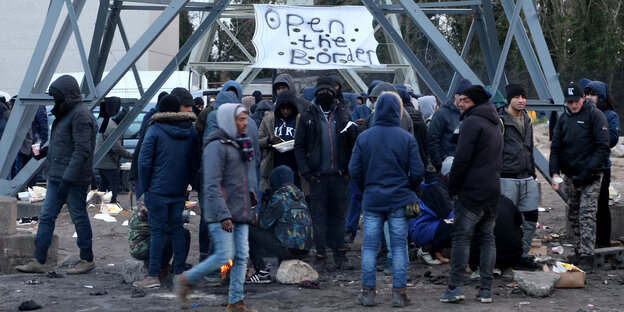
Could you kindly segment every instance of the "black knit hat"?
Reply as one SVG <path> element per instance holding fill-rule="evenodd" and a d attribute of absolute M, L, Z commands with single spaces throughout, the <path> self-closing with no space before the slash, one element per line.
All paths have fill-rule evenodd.
<path fill-rule="evenodd" d="M 177 87 L 172 90 L 170 94 L 178 97 L 181 103 L 181 105 L 188 106 L 194 106 L 193 96 L 191 94 L 187 89 L 181 87 Z"/>
<path fill-rule="evenodd" d="M 462 90 L 461 95 L 465 95 L 473 101 L 475 105 L 477 105 L 488 102 L 489 98 L 490 97 L 486 91 L 482 86 L 478 85 L 473 85 L 469 87 L 467 87 L 463 92 Z"/>
<path fill-rule="evenodd" d="M 327 89 L 331 92 L 334 97 L 336 96 L 336 91 L 333 85 L 333 81 L 334 80 L 329 77 L 325 76 L 323 77 L 319 77 L 317 81 L 317 84 L 315 88 L 314 92 L 315 96 L 321 89 Z"/>
<path fill-rule="evenodd" d="M 173 95 L 170 94 L 165 96 L 159 101 L 157 105 L 159 113 L 160 112 L 180 112 L 180 108 L 181 104 L 179 99 L 177 96 Z"/>
<path fill-rule="evenodd" d="M 505 88 L 507 95 L 506 100 L 507 98 L 507 103 L 510 103 L 513 98 L 519 95 L 521 95 L 525 98 L 527 98 L 527 92 L 526 87 L 522 84 L 513 83 L 508 85 Z"/>

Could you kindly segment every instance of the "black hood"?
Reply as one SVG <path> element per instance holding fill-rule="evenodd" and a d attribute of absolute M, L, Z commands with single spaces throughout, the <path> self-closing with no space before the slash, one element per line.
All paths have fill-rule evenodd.
<path fill-rule="evenodd" d="M 73 109 L 77 104 L 82 103 L 82 98 L 79 85 L 75 78 L 69 75 L 63 75 L 55 80 L 49 87 L 49 94 L 54 97 L 55 104 L 51 112 L 58 118 L 62 116 Z"/>
<path fill-rule="evenodd" d="M 123 119 L 125 118 L 129 111 L 128 107 L 123 107 L 121 111 L 115 116 L 112 118 L 113 120 L 116 124 L 120 124 Z"/>
<path fill-rule="evenodd" d="M 283 118 L 279 109 L 283 106 L 290 106 L 292 110 L 290 117 L 296 116 L 299 114 L 298 109 L 296 104 L 297 100 L 296 96 L 290 90 L 285 90 L 280 93 L 277 98 L 274 113 L 275 111 L 275 116 L 279 118 Z"/>
<path fill-rule="evenodd" d="M 274 169 L 269 178 L 271 187 L 274 192 L 281 187 L 288 184 L 293 185 L 294 183 L 294 178 L 293 171 L 288 166 L 284 165 L 280 165 Z"/>
<path fill-rule="evenodd" d="M 463 120 L 469 116 L 478 116 L 483 118 L 487 120 L 496 125 L 500 123 L 500 118 L 495 108 L 494 104 L 490 103 L 491 102 L 486 102 L 486 103 L 475 105 L 470 108 L 464 112 L 461 116 L 460 120 Z"/>

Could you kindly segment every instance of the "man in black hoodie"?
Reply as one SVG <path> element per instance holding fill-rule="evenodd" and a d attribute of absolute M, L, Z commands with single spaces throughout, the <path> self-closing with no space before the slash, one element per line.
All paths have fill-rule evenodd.
<path fill-rule="evenodd" d="M 609 158 L 609 130 L 607 120 L 604 114 L 594 105 L 593 101 L 586 99 L 582 89 L 576 83 L 569 83 L 564 90 L 567 107 L 554 128 L 549 165 L 549 171 L 553 180 L 553 189 L 557 190 L 561 187 L 560 178 L 561 172 L 565 175 L 563 182 L 567 200 L 567 210 L 569 232 L 574 239 L 576 247 L 575 252 L 579 257 L 575 263 L 583 270 L 588 271 L 593 268 L 593 258 L 596 235 L 596 223 L 597 203 L 600 191 L 601 179 Z"/>
<path fill-rule="evenodd" d="M 37 159 L 49 156 L 46 166 L 46 171 L 49 177 L 46 197 L 39 218 L 39 224 L 35 241 L 34 260 L 24 265 L 15 267 L 18 271 L 30 273 L 46 273 L 44 264 L 47 257 L 47 252 L 52 240 L 56 219 L 63 205 L 67 203 L 70 215 L 75 227 L 77 235 L 77 244 L 80 249 L 80 262 L 66 273 L 71 274 L 77 274 L 86 273 L 95 268 L 92 249 L 92 232 L 86 206 L 86 198 L 88 186 L 91 181 L 93 164 L 93 154 L 95 146 L 96 126 L 92 113 L 83 103 L 78 83 L 72 76 L 62 75 L 50 85 L 49 92 L 54 99 L 55 104 L 52 112 L 56 117 L 52 127 L 49 148 L 43 147 Z"/>
<path fill-rule="evenodd" d="M 452 242 L 451 269 L 448 287 L 440 298 L 441 302 L 455 302 L 464 299 L 461 287 L 470 253 L 471 242 L 475 233 L 481 245 L 474 248 L 480 248 L 480 287 L 476 297 L 482 302 L 487 303 L 492 301 L 490 290 L 493 278 L 493 270 L 496 258 L 495 241 L 493 231 L 497 214 L 497 201 L 500 194 L 500 175 L 502 163 L 503 139 L 499 124 L 499 117 L 493 104 L 488 101 L 490 95 L 482 86 L 472 85 L 464 90 L 459 97 L 459 107 L 462 112 L 457 147 L 449 178 L 449 189 L 455 201 L 455 230 Z"/>
<path fill-rule="evenodd" d="M 334 241 L 331 245 L 334 249 L 334 263 L 336 267 L 344 269 L 353 269 L 346 256 L 346 249 L 344 245 L 348 174 L 347 168 L 356 136 L 355 127 L 350 121 L 350 115 L 345 107 L 341 106 L 336 98 L 336 91 L 330 78 L 326 77 L 320 77 L 317 82 L 314 101 L 302 112 L 295 134 L 295 155 L 299 171 L 310 185 L 310 207 L 314 228 L 314 236 L 317 252 L 315 264 L 321 270 L 327 266 L 326 255 L 326 230 L 332 231 L 331 237 Z M 328 221 L 332 226 L 327 227 Z"/>

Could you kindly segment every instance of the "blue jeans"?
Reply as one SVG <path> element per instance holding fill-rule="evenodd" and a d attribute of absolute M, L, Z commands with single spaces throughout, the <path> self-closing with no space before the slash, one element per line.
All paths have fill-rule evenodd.
<path fill-rule="evenodd" d="M 226 232 L 221 228 L 221 224 L 217 222 L 208 224 L 211 238 L 211 244 L 214 245 L 214 253 L 188 271 L 184 273 L 189 282 L 195 284 L 204 276 L 218 269 L 223 265 L 227 263 L 229 259 L 233 259 L 233 264 L 230 270 L 230 282 L 228 303 L 233 304 L 244 299 L 243 288 L 245 278 L 247 261 L 249 249 L 248 237 L 249 229 L 247 224 L 234 224 L 234 229 L 232 233 Z"/>
<path fill-rule="evenodd" d="M 363 223 L 364 231 L 363 235 L 362 258 L 361 271 L 362 269 L 362 285 L 368 287 L 375 287 L 376 283 L 376 257 L 383 231 L 384 220 L 388 219 L 389 227 L 390 242 L 392 250 L 393 288 L 402 288 L 406 286 L 407 280 L 407 239 L 409 222 L 405 214 L 405 207 L 400 208 L 393 208 L 388 212 L 378 212 L 364 211 L 363 216 Z"/>
<path fill-rule="evenodd" d="M 170 236 L 173 249 L 173 262 L 172 266 L 175 274 L 179 274 L 184 272 L 185 261 L 186 257 L 186 240 L 184 236 L 184 232 L 182 216 L 182 212 L 184 208 L 185 200 L 184 196 L 168 197 L 155 194 L 151 191 L 144 194 L 145 204 L 148 209 L 148 220 L 150 228 L 150 247 L 149 276 L 158 276 L 162 267 L 162 257 L 165 246 L 166 236 Z"/>
<path fill-rule="evenodd" d="M 465 207 L 460 198 L 455 201 L 455 206 L 454 211 L 455 217 L 454 226 L 455 228 L 452 240 L 451 263 L 451 267 L 449 283 L 452 286 L 462 286 L 463 280 L 470 254 L 471 243 L 475 234 L 480 246 L 473 246 L 480 249 L 480 262 L 479 266 L 480 278 L 480 288 L 485 289 L 491 289 L 491 285 L 493 280 L 493 271 L 496 259 L 496 252 L 495 237 L 493 231 L 495 224 L 497 213 L 489 213 L 488 207 L 480 207 L 480 211 L 476 213 Z"/>
<path fill-rule="evenodd" d="M 362 193 L 355 184 L 354 180 L 350 180 L 348 185 L 348 189 L 350 196 L 350 202 L 349 209 L 346 221 L 346 231 L 352 233 L 354 237 L 355 237 L 359 228 L 359 221 L 362 209 L 361 205 L 362 203 Z"/>
<path fill-rule="evenodd" d="M 45 263 L 49 246 L 50 246 L 54 231 L 56 219 L 63 205 L 67 203 L 68 209 L 77 234 L 77 244 L 80 249 L 80 259 L 88 261 L 93 261 L 92 243 L 92 231 L 88 214 L 86 208 L 86 200 L 88 185 L 83 186 L 74 184 L 69 185 L 67 199 L 58 199 L 57 192 L 61 182 L 48 180 L 46 196 L 39 217 L 39 223 L 35 241 L 35 250 L 34 255 L 35 259 L 41 263 Z"/>

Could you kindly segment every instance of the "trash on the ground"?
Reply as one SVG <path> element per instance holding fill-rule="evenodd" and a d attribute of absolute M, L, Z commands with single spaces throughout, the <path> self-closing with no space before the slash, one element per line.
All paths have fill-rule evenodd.
<path fill-rule="evenodd" d="M 575 245 L 568 243 L 564 243 L 563 246 L 566 247 L 572 247 Z"/>
<path fill-rule="evenodd" d="M 115 264 L 111 263 L 109 263 L 108 266 L 115 266 Z"/>
<path fill-rule="evenodd" d="M 510 283 L 509 283 L 505 285 L 505 287 L 514 289 L 518 288 L 518 284 L 514 282 Z"/>
<path fill-rule="evenodd" d="M 105 213 L 111 215 L 116 215 L 123 211 L 124 209 L 117 203 L 110 204 L 112 203 L 104 204 L 104 203 L 100 205 L 100 211 L 101 213 Z"/>
<path fill-rule="evenodd" d="M 86 288 L 93 289 L 93 286 L 89 285 L 85 285 L 84 287 Z"/>
<path fill-rule="evenodd" d="M 594 308 L 594 304 L 588 304 L 587 306 L 590 308 Z"/>
<path fill-rule="evenodd" d="M 554 246 L 556 247 L 552 247 L 553 254 L 554 253 L 556 253 L 562 255 L 564 251 L 562 246 Z"/>
<path fill-rule="evenodd" d="M 77 238 L 77 232 L 73 232 L 75 233 L 72 235 L 72 238 Z"/>
<path fill-rule="evenodd" d="M 198 307 L 198 304 L 192 304 L 191 307 L 193 308 Z"/>
<path fill-rule="evenodd" d="M 89 295 L 93 296 L 97 296 L 106 295 L 107 293 L 107 291 L 105 290 L 97 290 L 99 291 L 94 291 L 89 293 Z"/>
<path fill-rule="evenodd" d="M 128 226 L 128 220 L 125 220 L 122 224 L 122 226 Z"/>
<path fill-rule="evenodd" d="M 28 311 L 41 309 L 42 307 L 38 304 L 32 300 L 28 300 L 21 303 L 18 308 L 21 311 Z"/>
<path fill-rule="evenodd" d="M 527 301 L 523 301 L 518 303 L 520 304 L 518 305 L 528 305 L 531 303 Z"/>
<path fill-rule="evenodd" d="M 553 272 L 559 274 L 561 277 L 559 281 L 555 285 L 556 288 L 576 288 L 585 287 L 586 280 L 585 272 L 580 269 L 572 264 L 557 261 L 553 266 L 544 265 L 544 271 L 549 272 Z"/>
<path fill-rule="evenodd" d="M 26 194 L 18 195 L 21 200 L 27 200 L 31 203 L 39 202 L 44 200 L 46 195 L 46 188 L 38 186 L 33 186 L 32 188 L 28 188 L 26 193 L 28 193 L 28 197 L 24 196 Z M 24 198 L 26 199 L 21 199 Z"/>
<path fill-rule="evenodd" d="M 125 162 L 120 165 L 120 170 L 125 171 L 127 171 L 131 169 L 131 162 Z"/>
<path fill-rule="evenodd" d="M 145 297 L 146 295 L 145 291 L 141 289 L 137 288 L 134 288 L 131 295 L 131 298 L 138 298 Z"/>
<path fill-rule="evenodd" d="M 190 215 L 192 216 L 196 216 L 196 213 L 194 211 L 190 211 Z"/>
<path fill-rule="evenodd" d="M 608 280 L 604 280 L 603 283 L 606 285 L 608 285 Z"/>
<path fill-rule="evenodd" d="M 34 285 L 41 284 L 40 280 L 37 278 L 33 278 L 35 279 L 28 280 L 23 283 L 30 285 Z"/>
<path fill-rule="evenodd" d="M 547 255 L 547 250 L 548 250 L 547 246 L 531 246 L 530 251 L 529 249 L 528 255 L 535 256 L 543 256 Z"/>
<path fill-rule="evenodd" d="M 90 204 L 96 204 L 109 203 L 112 197 L 112 192 L 103 192 L 92 190 L 87 195 L 86 201 Z"/>
<path fill-rule="evenodd" d="M 610 184 L 609 189 L 609 205 L 613 205 L 619 201 L 620 201 L 621 197 L 621 196 L 618 190 L 617 190 L 612 186 Z"/>
<path fill-rule="evenodd" d="M 542 245 L 542 240 L 540 239 L 532 239 L 531 243 L 531 247 L 532 246 L 538 247 Z"/>
<path fill-rule="evenodd" d="M 101 214 L 97 214 L 92 218 L 102 220 L 106 222 L 117 222 L 116 218 L 105 213 L 99 213 Z"/>
<path fill-rule="evenodd" d="M 186 201 L 185 204 L 185 209 L 187 209 L 195 207 L 197 204 L 197 202 L 193 201 Z"/>
<path fill-rule="evenodd" d="M 320 289 L 319 283 L 316 281 L 305 280 L 298 284 L 298 287 L 303 288 L 316 289 Z"/>
<path fill-rule="evenodd" d="M 51 272 L 48 272 L 46 276 L 49 278 L 63 278 L 63 274 L 58 273 L 54 271 L 49 271 Z"/>
<path fill-rule="evenodd" d="M 538 211 L 541 212 L 550 212 L 552 209 L 552 207 L 538 207 Z"/>

